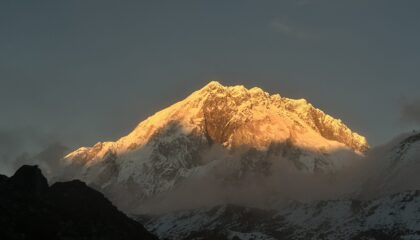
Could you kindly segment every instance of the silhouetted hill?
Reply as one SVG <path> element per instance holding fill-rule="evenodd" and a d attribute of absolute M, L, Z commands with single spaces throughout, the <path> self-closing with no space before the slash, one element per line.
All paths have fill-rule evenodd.
<path fill-rule="evenodd" d="M 49 187 L 46 179 L 37 166 L 30 166 L 24 165 L 11 177 L 0 176 L 0 239 L 125 239 L 157 239 L 140 224 L 126 216 L 114 206 L 100 193 L 88 187 L 82 182 L 77 180 L 73 181 L 56 183 Z"/>

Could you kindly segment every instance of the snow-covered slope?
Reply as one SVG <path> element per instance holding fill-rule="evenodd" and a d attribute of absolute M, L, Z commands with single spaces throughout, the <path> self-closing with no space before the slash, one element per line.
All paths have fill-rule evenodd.
<path fill-rule="evenodd" d="M 367 197 L 374 195 L 377 196 L 390 194 L 407 190 L 415 190 L 420 189 L 420 133 L 415 131 L 415 132 L 403 134 L 393 140 L 387 144 L 373 149 L 368 155 L 367 153 L 365 170 L 370 171 L 369 178 L 361 190 L 362 196 Z"/>
<path fill-rule="evenodd" d="M 360 167 L 350 172 L 351 181 L 356 190 L 353 197 L 331 200 L 311 201 L 304 203 L 293 200 L 276 208 L 253 208 L 242 206 L 225 205 L 172 212 L 158 215 L 139 216 L 137 220 L 145 224 L 149 230 L 153 232 L 162 239 L 213 239 L 213 235 L 218 239 L 294 239 L 333 240 L 337 239 L 350 240 L 420 240 L 420 178 L 418 174 L 420 170 L 420 133 L 414 132 L 407 134 L 403 134 L 384 146 L 378 147 L 369 152 Z M 361 178 L 360 186 L 357 178 Z"/>
<path fill-rule="evenodd" d="M 271 95 L 258 88 L 247 89 L 242 86 L 225 87 L 214 81 L 193 93 L 185 99 L 155 114 L 139 124 L 132 132 L 114 142 L 100 142 L 92 147 L 83 147 L 66 156 L 64 162 L 67 166 L 66 176 L 70 178 L 80 178 L 108 194 L 114 201 L 128 207 L 141 201 L 173 189 L 186 180 L 199 177 L 218 174 L 217 178 L 222 179 L 224 184 L 234 175 L 236 179 L 249 175 L 268 175 L 272 173 L 275 165 L 281 162 L 286 162 L 298 171 L 310 173 L 319 172 L 333 172 L 347 164 L 347 159 L 359 156 L 369 148 L 365 138 L 352 131 L 345 124 L 314 107 L 303 99 L 296 100 L 283 97 L 277 94 Z M 225 176 L 220 176 L 220 169 L 228 169 Z M 124 198 L 119 198 L 123 192 Z"/>
<path fill-rule="evenodd" d="M 330 240 L 340 239 L 345 240 L 368 239 L 372 240 L 401 239 L 420 239 L 420 191 L 408 191 L 369 201 L 347 200 L 321 201 L 305 204 L 293 202 L 283 209 L 275 210 L 266 210 L 230 205 L 225 205 L 171 213 L 159 216 L 143 216 L 136 218 L 161 239 L 178 239 L 182 240 L 195 239 L 233 239 L 237 240 L 262 239 L 274 239 L 317 240 L 321 239 Z"/>

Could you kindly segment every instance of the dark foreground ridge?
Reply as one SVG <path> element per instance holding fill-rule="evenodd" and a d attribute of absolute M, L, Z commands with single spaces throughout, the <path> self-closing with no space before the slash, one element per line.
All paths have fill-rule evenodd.
<path fill-rule="evenodd" d="M 90 188 L 84 183 L 78 180 L 56 183 L 49 187 L 46 179 L 37 166 L 23 166 L 10 178 L 0 175 L 0 239 L 73 239 L 113 239 L 158 239 L 150 233 L 139 223 L 127 217 L 114 206 L 100 193 Z"/>

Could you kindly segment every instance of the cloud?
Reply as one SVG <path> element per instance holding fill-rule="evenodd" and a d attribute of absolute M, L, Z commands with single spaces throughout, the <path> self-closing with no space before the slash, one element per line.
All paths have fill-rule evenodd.
<path fill-rule="evenodd" d="M 218 161 L 228 163 L 210 169 L 206 172 L 185 179 L 177 186 L 172 189 L 146 201 L 141 204 L 135 203 L 139 208 L 126 208 L 133 213 L 144 214 L 160 214 L 178 210 L 192 209 L 229 203 L 260 208 L 275 207 L 280 207 L 290 203 L 290 199 L 302 202 L 308 202 L 320 200 L 350 199 L 373 199 L 385 195 L 415 189 L 420 189 L 419 165 L 414 161 L 420 154 L 420 150 L 413 145 L 410 150 L 411 160 L 407 161 L 405 154 L 397 150 L 400 145 L 415 135 L 411 133 L 405 133 L 396 137 L 385 144 L 371 149 L 361 158 L 349 158 L 344 160 L 347 166 L 328 173 L 319 172 L 314 174 L 299 170 L 295 166 L 294 160 L 278 156 L 267 160 L 271 169 L 268 174 L 260 171 L 248 171 L 243 168 L 238 168 L 236 164 L 241 164 L 241 160 L 234 156 L 225 156 L 226 150 L 218 149 L 208 157 L 218 156 Z M 120 196 L 128 196 L 124 194 L 116 193 Z"/>
<path fill-rule="evenodd" d="M 331 199 L 337 199 L 348 195 L 363 182 L 361 167 L 362 161 L 353 154 L 343 161 L 347 161 L 347 167 L 339 170 L 333 174 L 324 174 L 320 172 L 316 174 L 309 174 L 305 171 L 297 169 L 295 160 L 281 155 L 268 156 L 265 152 L 251 151 L 254 153 L 244 158 L 241 151 L 231 152 L 215 144 L 210 151 L 204 155 L 204 162 L 213 161 L 212 167 L 198 174 L 184 179 L 175 187 L 139 204 L 135 201 L 134 206 L 122 208 L 137 213 L 152 213 L 157 214 L 179 210 L 190 209 L 229 203 L 263 208 L 269 206 L 280 206 L 292 199 L 305 202 L 314 200 Z M 117 195 L 125 196 L 118 191 Z"/>
<path fill-rule="evenodd" d="M 58 156 L 60 151 L 64 151 L 65 147 L 58 143 L 57 137 L 53 134 L 47 133 L 39 129 L 32 127 L 22 127 L 24 128 L 6 129 L 0 129 L 0 174 L 11 175 L 22 165 L 25 164 L 39 165 L 51 168 L 55 166 L 52 162 L 52 158 Z"/>
<path fill-rule="evenodd" d="M 283 35 L 298 38 L 306 38 L 311 37 L 311 34 L 309 32 L 305 31 L 302 29 L 298 28 L 287 21 L 278 19 L 274 19 L 270 24 L 271 29 L 272 29 L 277 32 L 282 34 Z"/>
<path fill-rule="evenodd" d="M 420 98 L 412 99 L 408 99 L 404 98 L 401 102 L 400 117 L 402 122 L 408 124 L 420 124 Z"/>

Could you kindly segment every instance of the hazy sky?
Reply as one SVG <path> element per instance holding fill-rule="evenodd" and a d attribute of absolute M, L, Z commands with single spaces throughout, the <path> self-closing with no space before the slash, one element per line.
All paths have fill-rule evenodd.
<path fill-rule="evenodd" d="M 58 139 L 70 146 L 89 145 L 101 140 L 112 140 L 129 132 L 140 120 L 170 104 L 180 100 L 212 79 L 217 79 L 224 84 L 242 84 L 248 87 L 258 86 L 269 92 L 292 98 L 304 98 L 331 115 L 341 119 L 353 129 L 366 136 L 372 145 L 387 141 L 400 132 L 413 128 L 420 123 L 420 13 L 420 1 L 321 0 L 267 1 L 64 1 L 17 1 L 1 0 L 0 8 L 0 132 L 30 132 Z"/>

